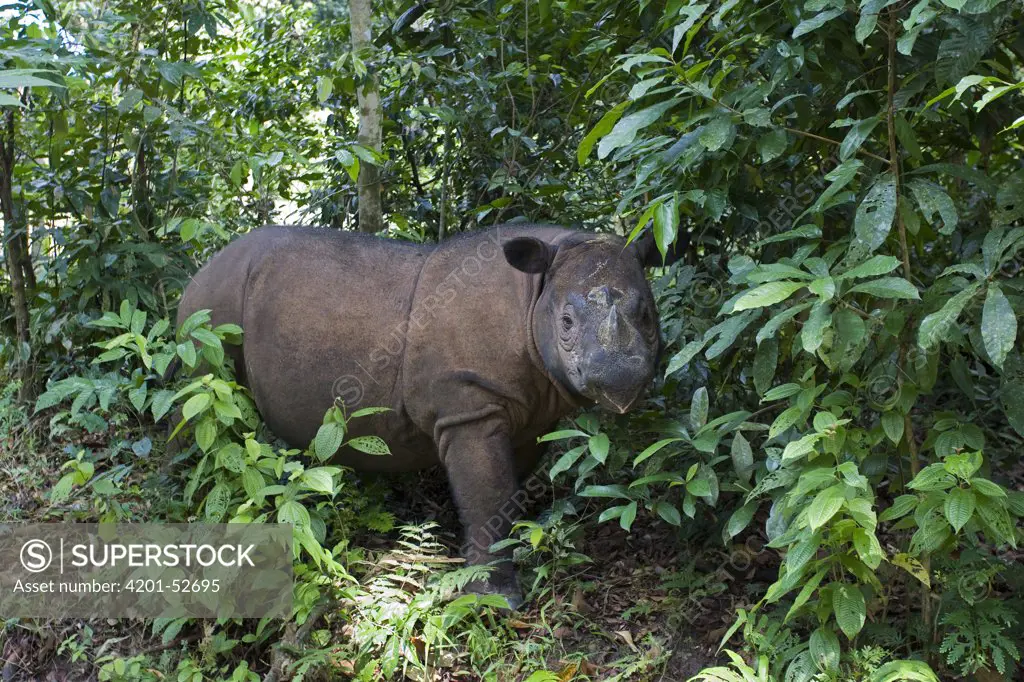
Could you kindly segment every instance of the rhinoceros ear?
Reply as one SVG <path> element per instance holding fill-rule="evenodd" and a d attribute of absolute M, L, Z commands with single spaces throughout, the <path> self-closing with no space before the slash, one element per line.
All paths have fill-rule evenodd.
<path fill-rule="evenodd" d="M 658 250 L 652 230 L 647 230 L 627 248 L 635 248 L 643 267 L 655 267 L 668 266 L 683 258 L 689 247 L 689 235 L 685 232 L 679 233 L 676 240 L 668 249 L 664 259 Z"/>
<path fill-rule="evenodd" d="M 523 272 L 534 274 L 546 271 L 552 260 L 554 250 L 546 243 L 532 237 L 517 237 L 504 242 L 503 249 L 507 262 L 515 268 Z"/>

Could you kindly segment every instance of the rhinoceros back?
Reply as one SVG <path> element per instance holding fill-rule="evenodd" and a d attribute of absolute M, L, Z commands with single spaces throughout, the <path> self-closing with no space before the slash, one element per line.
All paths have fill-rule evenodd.
<path fill-rule="evenodd" d="M 346 463 L 358 468 L 398 470 L 422 467 L 423 449 L 431 450 L 431 442 L 413 432 L 396 387 L 402 362 L 373 362 L 382 346 L 399 358 L 404 350 L 405 330 L 416 281 L 429 248 L 352 233 L 319 228 L 266 227 L 243 236 L 218 253 L 196 275 L 183 296 L 179 311 L 179 322 L 198 309 L 211 308 L 214 325 L 230 322 L 244 327 L 243 349 L 233 354 L 239 376 L 251 390 L 259 410 L 274 433 L 295 447 L 305 447 L 317 432 L 324 413 L 337 398 L 354 407 L 391 407 L 393 412 L 353 422 L 356 432 L 395 434 L 394 456 L 382 458 L 351 452 Z M 406 453 L 420 453 L 403 462 Z"/>

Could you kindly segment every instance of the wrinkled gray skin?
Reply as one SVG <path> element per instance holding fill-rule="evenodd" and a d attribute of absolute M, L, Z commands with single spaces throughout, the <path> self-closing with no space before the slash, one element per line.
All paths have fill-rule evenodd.
<path fill-rule="evenodd" d="M 305 447 L 316 434 L 326 410 L 338 399 L 351 410 L 383 405 L 392 411 L 353 421 L 350 436 L 376 434 L 388 441 L 392 456 L 372 456 L 343 447 L 336 462 L 362 470 L 394 472 L 444 465 L 465 531 L 465 553 L 472 564 L 501 560 L 487 582 L 473 589 L 503 593 L 515 607 L 521 600 L 509 557 L 491 555 L 486 548 L 506 536 L 523 499 L 518 480 L 532 470 L 542 452 L 535 441 L 565 415 L 595 402 L 619 414 L 632 407 L 653 377 L 659 349 L 658 319 L 642 266 L 655 264 L 657 253 L 643 242 L 626 247 L 623 239 L 554 227 L 515 225 L 467 234 L 436 245 L 421 246 L 341 231 L 313 228 L 267 227 L 241 237 L 214 256 L 187 287 L 179 307 L 178 324 L 198 309 L 211 309 L 213 324 L 234 323 L 245 329 L 242 347 L 227 347 L 240 381 L 248 386 L 268 427 L 292 446 Z"/>

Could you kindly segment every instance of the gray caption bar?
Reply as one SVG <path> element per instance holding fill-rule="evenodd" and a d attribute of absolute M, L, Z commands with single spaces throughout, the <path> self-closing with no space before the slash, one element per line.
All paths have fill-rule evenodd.
<path fill-rule="evenodd" d="M 293 604 L 292 526 L 283 524 L 110 524 L 42 523 L 34 524 L 0 524 L 0 617 L 79 618 L 155 618 L 290 617 Z"/>

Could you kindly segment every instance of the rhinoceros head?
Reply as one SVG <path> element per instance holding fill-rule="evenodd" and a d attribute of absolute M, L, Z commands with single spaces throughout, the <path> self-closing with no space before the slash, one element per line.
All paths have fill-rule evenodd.
<path fill-rule="evenodd" d="M 608 235 L 576 233 L 556 244 L 526 236 L 506 240 L 503 245 L 506 260 L 516 269 L 530 273 L 543 273 L 543 285 L 534 312 L 533 329 L 538 348 L 548 372 L 570 391 L 623 414 L 635 403 L 654 375 L 660 347 L 658 316 L 654 300 L 644 274 L 644 265 L 660 264 L 660 258 L 648 243 L 626 245 L 623 239 Z"/>

